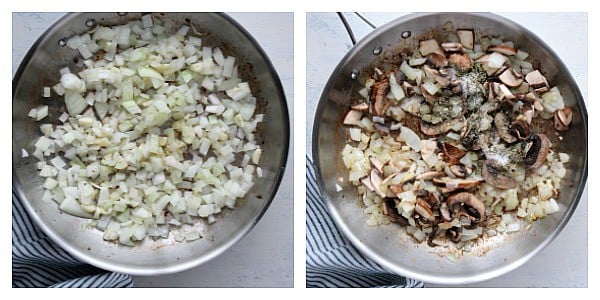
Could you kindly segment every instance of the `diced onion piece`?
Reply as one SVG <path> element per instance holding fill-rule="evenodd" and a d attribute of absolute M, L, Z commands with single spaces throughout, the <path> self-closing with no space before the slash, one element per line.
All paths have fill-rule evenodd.
<path fill-rule="evenodd" d="M 51 88 L 49 87 L 43 87 L 43 97 L 46 98 L 50 98 L 51 96 Z"/>

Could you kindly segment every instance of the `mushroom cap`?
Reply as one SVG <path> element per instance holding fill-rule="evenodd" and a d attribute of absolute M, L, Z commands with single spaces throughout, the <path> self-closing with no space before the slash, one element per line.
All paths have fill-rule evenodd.
<path fill-rule="evenodd" d="M 543 134 L 539 133 L 530 135 L 528 141 L 532 144 L 523 159 L 523 163 L 531 168 L 535 169 L 542 166 L 546 160 L 550 147 L 550 142 L 547 136 Z"/>
<path fill-rule="evenodd" d="M 502 189 L 512 189 L 517 187 L 517 184 L 515 180 L 509 177 L 502 175 L 502 167 L 496 160 L 488 159 L 483 164 L 482 171 L 482 175 L 485 181 L 489 184 L 497 188 Z"/>
<path fill-rule="evenodd" d="M 477 222 L 477 223 L 485 220 L 486 215 L 485 212 L 485 206 L 483 202 L 478 198 L 474 194 L 466 192 L 459 192 L 448 197 L 447 201 L 447 205 L 451 208 L 458 205 L 462 206 L 466 211 L 468 215 L 472 217 L 472 221 Z"/>
<path fill-rule="evenodd" d="M 498 134 L 505 142 L 510 144 L 515 142 L 517 141 L 517 137 L 516 137 L 511 133 L 511 129 L 508 123 L 509 123 L 508 117 L 507 117 L 505 113 L 501 112 L 498 112 L 494 117 L 494 122 Z"/>

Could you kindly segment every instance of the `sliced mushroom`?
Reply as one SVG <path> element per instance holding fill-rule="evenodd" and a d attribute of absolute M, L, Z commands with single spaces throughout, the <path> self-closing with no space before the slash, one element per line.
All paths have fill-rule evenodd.
<path fill-rule="evenodd" d="M 516 73 L 516 71 L 512 68 L 507 68 L 497 77 L 506 85 L 512 87 L 517 87 L 523 83 L 523 79 L 521 74 Z"/>
<path fill-rule="evenodd" d="M 491 46 L 487 48 L 488 52 L 496 52 L 509 56 L 514 55 L 518 52 L 517 51 L 515 48 L 504 45 L 497 45 L 495 46 Z"/>
<path fill-rule="evenodd" d="M 517 141 L 517 137 L 516 137 L 512 134 L 510 129 L 509 120 L 505 113 L 501 112 L 497 112 L 494 118 L 494 123 L 496 127 L 496 130 L 501 139 L 510 144 L 513 143 Z"/>
<path fill-rule="evenodd" d="M 572 109 L 569 107 L 565 107 L 561 109 L 560 109 L 555 112 L 554 119 L 554 123 L 556 130 L 560 131 L 564 131 L 568 129 L 570 124 L 572 121 Z"/>
<path fill-rule="evenodd" d="M 386 164 L 387 163 L 382 163 L 379 159 L 373 156 L 372 156 L 368 158 L 370 162 L 372 167 L 376 169 L 379 173 L 379 174 L 383 174 L 383 168 Z"/>
<path fill-rule="evenodd" d="M 460 123 L 463 122 L 462 118 L 458 118 L 436 125 L 432 125 L 428 123 L 424 122 L 421 122 L 420 127 L 421 132 L 426 135 L 430 136 L 434 136 L 438 135 L 443 134 L 449 131 L 455 126 Z"/>
<path fill-rule="evenodd" d="M 389 90 L 390 86 L 388 78 L 385 78 L 380 81 L 374 84 L 371 96 L 372 102 L 373 114 L 376 116 L 384 116 L 385 112 L 391 103 L 388 103 L 387 98 L 387 94 Z"/>
<path fill-rule="evenodd" d="M 367 103 L 363 102 L 355 104 L 354 104 L 350 107 L 354 110 L 361 111 L 368 111 L 369 109 L 369 105 Z"/>
<path fill-rule="evenodd" d="M 442 43 L 441 46 L 446 52 L 461 52 L 463 51 L 463 47 L 461 43 L 455 42 L 448 42 L 446 43 Z"/>
<path fill-rule="evenodd" d="M 495 83 L 492 83 L 493 89 L 495 94 L 498 96 L 499 100 L 505 100 L 503 99 L 512 100 L 516 99 L 516 97 L 505 84 Z"/>
<path fill-rule="evenodd" d="M 531 87 L 535 89 L 539 89 L 546 88 L 546 90 L 549 86 L 548 83 L 546 79 L 541 73 L 539 70 L 533 70 L 535 71 L 530 72 L 525 75 L 525 80 L 529 85 Z"/>
<path fill-rule="evenodd" d="M 419 51 L 422 56 L 426 56 L 430 53 L 437 53 L 443 55 L 444 55 L 444 53 L 442 49 L 439 45 L 436 39 L 429 39 L 427 40 L 419 41 Z"/>
<path fill-rule="evenodd" d="M 384 192 L 381 189 L 381 184 L 383 180 L 377 171 L 378 170 L 372 169 L 370 175 L 371 182 L 375 192 L 381 197 L 383 198 L 386 196 Z"/>
<path fill-rule="evenodd" d="M 432 65 L 438 68 L 442 68 L 448 66 L 448 60 L 445 55 L 439 53 L 433 52 L 428 54 L 427 54 L 426 58 Z"/>
<path fill-rule="evenodd" d="M 449 65 L 452 65 L 462 71 L 467 71 L 470 69 L 471 65 L 471 60 L 469 56 L 465 53 L 452 53 L 448 58 Z"/>
<path fill-rule="evenodd" d="M 546 160 L 550 147 L 550 142 L 546 135 L 539 133 L 530 135 L 528 140 L 530 144 L 529 148 L 525 155 L 523 159 L 523 163 L 531 168 L 535 169 L 542 166 Z"/>
<path fill-rule="evenodd" d="M 428 203 L 419 198 L 415 206 L 415 212 L 427 220 L 431 222 L 435 221 L 435 217 L 432 210 Z"/>
<path fill-rule="evenodd" d="M 440 171 L 427 171 L 416 176 L 415 179 L 418 180 L 430 180 L 434 178 L 441 177 L 445 175 L 445 173 Z"/>
<path fill-rule="evenodd" d="M 380 134 L 382 136 L 386 136 L 390 134 L 390 128 L 389 126 L 384 124 L 374 123 L 373 126 Z"/>
<path fill-rule="evenodd" d="M 407 219 L 401 216 L 398 212 L 396 208 L 396 199 L 387 198 L 383 201 L 382 205 L 382 209 L 383 213 L 389 217 L 392 222 L 395 222 L 405 226 L 409 224 Z"/>
<path fill-rule="evenodd" d="M 515 120 L 511 125 L 511 133 L 518 138 L 518 139 L 523 140 L 527 139 L 530 133 L 529 128 L 529 126 L 527 122 L 523 120 Z"/>
<path fill-rule="evenodd" d="M 475 39 L 474 31 L 471 29 L 458 29 L 457 32 L 460 42 L 465 48 L 472 49 L 474 48 L 474 37 Z"/>
<path fill-rule="evenodd" d="M 512 189 L 517 187 L 517 184 L 515 180 L 502 174 L 502 167 L 496 160 L 488 159 L 483 163 L 482 172 L 482 176 L 487 183 L 497 188 L 502 189 Z"/>
<path fill-rule="evenodd" d="M 385 77 L 383 71 L 382 72 L 379 68 L 375 67 L 374 70 L 373 77 L 376 81 L 380 81 L 381 80 Z"/>
<path fill-rule="evenodd" d="M 447 237 L 453 242 L 456 243 L 460 242 L 462 237 L 462 228 L 460 227 L 450 227 L 446 232 Z"/>
<path fill-rule="evenodd" d="M 422 68 L 427 76 L 430 77 L 434 78 L 437 83 L 442 87 L 447 87 L 450 83 L 450 73 L 441 71 L 443 70 L 443 69 L 439 71 L 430 67 L 426 65 Z"/>
<path fill-rule="evenodd" d="M 449 143 L 443 143 L 441 144 L 442 150 L 442 159 L 446 162 L 451 165 L 453 165 L 457 164 L 464 155 L 466 155 L 466 151 L 463 150 Z"/>
<path fill-rule="evenodd" d="M 485 210 L 485 206 L 483 202 L 478 198 L 474 194 L 466 192 L 461 192 L 452 195 L 448 197 L 447 202 L 448 207 L 452 210 L 459 206 L 467 213 L 470 218 L 472 222 L 477 223 L 484 221 L 486 217 Z"/>
<path fill-rule="evenodd" d="M 442 177 L 440 178 L 433 178 L 432 182 L 436 185 L 441 187 L 440 190 L 442 193 L 446 193 L 461 189 L 467 190 L 475 187 L 482 181 L 478 179 L 462 179 L 446 177 Z"/>
<path fill-rule="evenodd" d="M 456 176 L 460 178 L 464 178 L 469 175 L 472 171 L 471 169 L 461 164 L 456 164 L 449 167 L 450 171 Z"/>
<path fill-rule="evenodd" d="M 369 191 L 374 192 L 375 190 L 373 185 L 369 176 L 365 176 L 361 178 L 360 181 Z"/>
<path fill-rule="evenodd" d="M 352 110 L 349 110 L 344 118 L 343 123 L 343 124 L 348 125 L 357 125 L 359 124 L 362 117 L 362 112 L 356 110 L 350 109 Z"/>
<path fill-rule="evenodd" d="M 442 202 L 440 208 L 440 214 L 443 220 L 447 222 L 451 221 L 452 219 L 449 209 L 447 205 L 447 202 Z"/>

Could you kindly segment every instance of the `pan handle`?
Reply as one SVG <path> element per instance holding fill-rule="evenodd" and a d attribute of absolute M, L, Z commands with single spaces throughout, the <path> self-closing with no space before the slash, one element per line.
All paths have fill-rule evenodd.
<path fill-rule="evenodd" d="M 352 29 L 347 21 L 347 20 L 343 13 L 339 12 L 337 12 L 337 13 L 343 24 L 347 32 L 348 33 L 353 45 L 355 45 L 357 41 L 352 30 Z M 353 13 L 359 17 L 359 18 L 373 29 L 374 29 L 378 26 L 376 26 L 365 17 L 361 14 L 357 12 Z"/>

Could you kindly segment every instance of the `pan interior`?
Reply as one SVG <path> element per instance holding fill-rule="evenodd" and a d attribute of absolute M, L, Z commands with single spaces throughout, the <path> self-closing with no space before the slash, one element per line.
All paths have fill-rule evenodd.
<path fill-rule="evenodd" d="M 377 29 L 360 41 L 342 60 L 334 71 L 323 91 L 316 114 L 313 135 L 313 156 L 321 192 L 336 223 L 357 248 L 391 271 L 414 278 L 434 283 L 466 283 L 486 280 L 503 274 L 520 266 L 551 242 L 568 221 L 578 203 L 587 178 L 587 114 L 584 101 L 575 82 L 565 66 L 549 47 L 532 33 L 513 22 L 491 14 L 442 13 L 438 14 L 413 14 L 395 20 Z M 347 139 L 347 130 L 340 122 L 366 80 L 376 67 L 386 72 L 396 69 L 402 61 L 401 56 L 415 51 L 419 40 L 435 37 L 442 41 L 446 33 L 443 29 L 449 21 L 456 28 L 473 28 L 477 36 L 488 35 L 502 36 L 507 40 L 513 40 L 516 47 L 528 52 L 550 83 L 557 86 L 563 94 L 567 105 L 573 107 L 574 115 L 572 127 L 559 146 L 558 151 L 569 153 L 571 157 L 559 199 L 560 211 L 534 223 L 530 229 L 516 234 L 499 236 L 481 241 L 467 254 L 450 253 L 442 248 L 432 248 L 424 244 L 417 244 L 396 224 L 374 227 L 365 225 L 366 220 L 357 191 L 347 180 L 347 172 L 340 156 Z M 413 34 L 407 39 L 400 37 L 403 31 L 409 31 Z M 373 49 L 382 48 L 382 54 L 373 56 Z M 352 74 L 359 70 L 358 80 L 352 80 Z M 336 192 L 336 184 L 341 184 L 343 192 Z"/>

